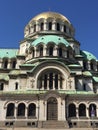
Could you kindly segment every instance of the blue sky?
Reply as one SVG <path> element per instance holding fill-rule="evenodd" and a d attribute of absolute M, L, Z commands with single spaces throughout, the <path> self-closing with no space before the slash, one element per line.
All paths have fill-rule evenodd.
<path fill-rule="evenodd" d="M 98 0 L 0 0 L 0 48 L 19 48 L 19 41 L 23 40 L 24 36 L 24 28 L 27 23 L 35 16 L 40 13 L 43 12 L 49 11 L 58 12 L 66 16 L 70 21 L 73 25 L 76 31 L 75 38 L 79 41 L 81 45 L 81 49 L 84 50 L 88 51 L 92 53 L 98 58 Z"/>

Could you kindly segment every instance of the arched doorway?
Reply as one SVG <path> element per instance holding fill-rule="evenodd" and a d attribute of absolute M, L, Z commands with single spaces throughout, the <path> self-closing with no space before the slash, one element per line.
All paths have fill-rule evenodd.
<path fill-rule="evenodd" d="M 47 120 L 57 120 L 58 114 L 57 110 L 58 112 L 58 107 L 56 98 L 52 97 L 48 99 L 47 104 Z"/>

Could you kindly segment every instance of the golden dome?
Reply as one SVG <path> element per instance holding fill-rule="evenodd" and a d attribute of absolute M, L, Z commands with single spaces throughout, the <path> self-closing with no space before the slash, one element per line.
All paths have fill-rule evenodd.
<path fill-rule="evenodd" d="M 46 12 L 42 13 L 38 15 L 31 19 L 30 23 L 33 21 L 37 21 L 42 18 L 47 19 L 49 18 L 60 19 L 64 22 L 68 22 L 70 25 L 70 22 L 66 17 L 59 13 L 53 12 Z"/>

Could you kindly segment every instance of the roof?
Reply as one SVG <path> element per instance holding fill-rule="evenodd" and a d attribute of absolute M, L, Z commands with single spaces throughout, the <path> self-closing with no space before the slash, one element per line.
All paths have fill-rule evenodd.
<path fill-rule="evenodd" d="M 84 71 L 83 74 L 85 76 L 92 76 L 92 74 L 88 71 Z"/>
<path fill-rule="evenodd" d="M 65 21 L 70 24 L 72 24 L 70 22 L 66 17 L 59 13 L 48 11 L 50 12 L 44 12 L 40 14 L 39 14 L 33 18 L 31 20 L 29 23 L 33 22 L 31 21 L 36 21 L 42 19 L 42 18 L 46 19 L 51 18 L 56 19 L 60 19 L 65 22 Z"/>
<path fill-rule="evenodd" d="M 17 54 L 18 50 L 19 49 L 0 49 L 0 58 L 15 58 Z"/>
<path fill-rule="evenodd" d="M 97 82 L 98 82 L 98 77 L 93 77 L 94 81 Z"/>
<path fill-rule="evenodd" d="M 34 41 L 33 41 L 31 45 L 34 46 L 36 46 L 40 43 L 47 44 L 51 42 L 57 45 L 59 45 L 61 43 L 65 45 L 67 48 L 69 45 L 69 43 L 62 37 L 57 36 L 53 35 L 44 35 L 46 36 L 42 36 L 38 38 Z"/>
<path fill-rule="evenodd" d="M 0 74 L 0 80 L 3 80 L 8 81 L 9 80 L 9 76 L 6 74 Z"/>
<path fill-rule="evenodd" d="M 97 60 L 97 58 L 91 53 L 87 51 L 81 51 L 81 55 L 87 60 Z"/>

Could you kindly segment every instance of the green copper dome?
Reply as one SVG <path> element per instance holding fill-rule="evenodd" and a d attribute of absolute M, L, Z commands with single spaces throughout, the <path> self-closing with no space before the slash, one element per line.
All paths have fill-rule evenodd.
<path fill-rule="evenodd" d="M 47 44 L 49 43 L 53 43 L 57 45 L 58 45 L 62 43 L 63 44 L 67 47 L 69 46 L 69 43 L 62 37 L 57 36 L 53 35 L 45 35 L 47 36 L 42 36 L 38 38 L 34 41 L 33 41 L 31 45 L 34 46 L 36 46 L 41 43 L 44 44 L 48 45 Z"/>
<path fill-rule="evenodd" d="M 81 54 L 85 59 L 90 60 L 97 60 L 97 59 L 94 55 L 89 52 L 85 51 L 81 51 Z"/>

